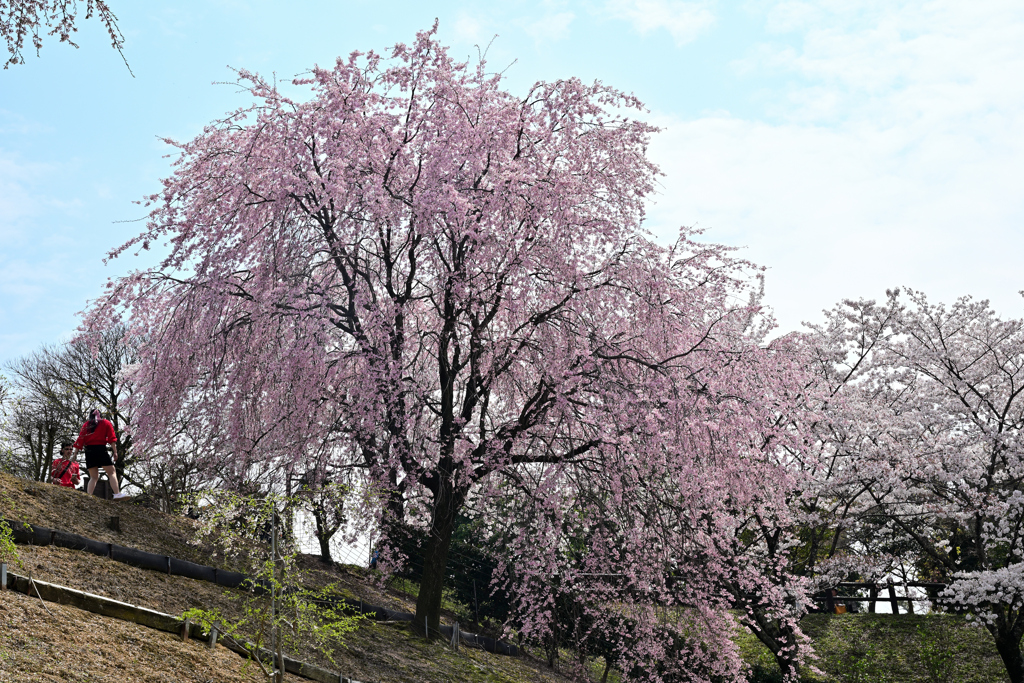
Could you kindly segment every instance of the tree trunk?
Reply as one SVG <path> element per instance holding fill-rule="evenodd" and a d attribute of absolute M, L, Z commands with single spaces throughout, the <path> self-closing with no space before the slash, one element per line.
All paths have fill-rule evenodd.
<path fill-rule="evenodd" d="M 318 535 L 318 540 L 321 552 L 321 563 L 328 565 L 333 565 L 333 560 L 330 549 L 330 538 L 322 535 Z"/>
<path fill-rule="evenodd" d="M 385 512 L 381 520 L 378 531 L 379 535 L 374 545 L 379 548 L 389 547 L 394 549 L 403 547 L 403 544 L 407 542 L 410 532 L 404 522 L 404 502 L 403 495 L 395 490 L 388 490 L 385 494 Z"/>
<path fill-rule="evenodd" d="M 405 512 L 403 488 L 398 485 L 395 481 L 397 477 L 396 471 L 392 469 L 389 477 L 391 485 L 387 493 L 387 509 L 390 520 L 398 524 L 405 524 Z"/>
<path fill-rule="evenodd" d="M 794 657 L 791 645 L 784 650 L 778 649 L 772 652 L 774 658 L 781 672 L 784 681 L 793 680 L 795 681 L 800 679 L 800 669 L 797 661 Z M 787 643 L 794 643 L 795 639 L 794 634 L 790 633 L 787 639 Z M 792 629 L 784 629 L 790 631 Z"/>
<path fill-rule="evenodd" d="M 118 438 L 116 445 L 118 456 L 117 460 L 114 464 L 115 471 L 120 487 L 123 488 L 125 480 L 125 465 L 128 454 L 128 449 L 120 439 Z"/>
<path fill-rule="evenodd" d="M 437 488 L 429 537 L 424 552 L 423 573 L 417 602 L 415 626 L 422 629 L 425 618 L 430 630 L 427 636 L 437 635 L 439 631 L 441 606 L 448 556 L 455 524 L 456 515 L 465 496 L 454 489 L 451 477 L 442 476 Z"/>
<path fill-rule="evenodd" d="M 995 623 L 987 627 L 994 637 L 997 650 L 1004 664 L 1010 683 L 1024 683 L 1024 658 L 1021 651 L 1020 644 L 1021 634 L 1020 629 L 1011 629 L 1006 623 L 1005 617 L 1000 616 Z"/>
<path fill-rule="evenodd" d="M 558 633 L 558 626 L 556 621 L 553 625 L 551 635 L 547 642 L 547 663 L 550 670 L 558 671 L 559 646 Z"/>
<path fill-rule="evenodd" d="M 330 541 L 334 534 L 329 528 L 326 518 L 326 512 L 321 506 L 313 505 L 313 512 L 316 528 L 315 534 L 319 544 L 321 553 L 321 561 L 325 564 L 329 565 L 333 564 L 333 560 L 330 549 Z"/>
<path fill-rule="evenodd" d="M 788 626 L 780 625 L 776 622 L 767 618 L 763 609 L 755 605 L 752 609 L 754 623 L 748 625 L 750 629 L 769 650 L 772 654 L 783 676 L 783 680 L 788 680 L 787 675 L 793 680 L 798 680 L 800 671 L 793 647 L 796 642 L 796 638 L 792 628 Z"/>

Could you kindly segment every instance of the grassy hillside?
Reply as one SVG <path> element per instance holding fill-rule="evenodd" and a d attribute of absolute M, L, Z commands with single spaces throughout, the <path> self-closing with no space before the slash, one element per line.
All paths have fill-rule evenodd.
<path fill-rule="evenodd" d="M 259 680 L 253 671 L 241 672 L 243 659 L 221 647 L 214 656 L 197 643 L 181 643 L 170 636 L 70 608 L 8 593 L 0 595 L 0 624 L 17 624 L 12 628 L 0 628 L 0 681 L 51 680 L 126 681 L 226 681 Z M 409 624 L 367 621 L 343 643 L 332 663 L 310 651 L 289 652 L 291 656 L 335 670 L 359 680 L 386 683 L 466 681 L 476 683 L 563 683 L 567 680 L 531 657 L 509 658 L 463 647 L 456 654 L 439 641 L 428 642 L 411 632 Z M 129 501 L 105 501 L 79 492 L 0 475 L 0 515 L 79 534 L 87 537 L 217 566 L 217 550 L 190 545 L 192 520 L 140 507 Z M 218 608 L 228 615 L 237 611 L 240 592 L 187 578 L 140 569 L 82 552 L 55 547 L 19 546 L 22 574 L 175 615 L 193 607 Z M 303 558 L 315 584 L 336 583 L 347 596 L 405 611 L 415 611 L 408 595 L 379 588 L 361 567 L 340 567 L 327 571 L 315 558 Z M 72 663 L 81 654 L 89 661 L 80 666 L 58 666 L 60 643 L 69 637 Z M 107 528 L 111 516 L 120 517 L 120 533 Z M 104 664 L 100 654 L 113 646 L 115 654 Z M 112 634 L 97 641 L 90 636 L 93 632 Z"/>
<path fill-rule="evenodd" d="M 221 647 L 211 652 L 198 642 L 183 643 L 168 635 L 141 627 L 11 593 L 0 594 L 0 681 L 165 681 L 228 682 L 258 680 L 255 671 L 243 669 L 243 659 Z M 810 615 L 802 623 L 820 656 L 819 666 L 826 681 L 896 683 L 1002 683 L 1006 678 L 989 635 L 955 616 Z M 510 658 L 463 648 L 456 654 L 438 641 L 428 643 L 411 632 L 407 623 L 366 622 L 344 642 L 332 664 L 310 651 L 289 653 L 294 657 L 325 666 L 360 680 L 379 682 L 565 683 L 566 679 L 531 657 Z M 79 492 L 0 475 L 0 515 L 123 545 L 218 566 L 218 551 L 191 545 L 192 520 L 144 508 L 129 501 L 105 501 Z M 192 607 L 218 608 L 229 614 L 237 608 L 239 592 L 191 579 L 144 570 L 82 552 L 53 547 L 19 547 L 23 574 L 176 615 Z M 315 558 L 304 558 L 315 584 L 336 583 L 345 595 L 404 611 L 415 611 L 409 594 L 379 587 L 364 568 L 343 565 L 327 571 Z M 778 673 L 767 650 L 749 633 L 740 633 L 736 638 L 758 681 L 770 682 Z M 120 532 L 109 530 L 108 521 L 114 514 L 120 518 Z"/>
<path fill-rule="evenodd" d="M 47 603 L 16 593 L 0 592 L 0 683 L 52 682 L 129 683 L 257 683 L 260 679 L 253 667 L 246 667 L 241 657 L 221 646 L 211 650 L 197 641 L 182 642 L 170 634 L 162 633 L 128 622 L 107 618 L 62 605 Z M 303 679 L 288 675 L 288 683 L 309 683 Z"/>
<path fill-rule="evenodd" d="M 1008 680 L 989 633 L 958 616 L 940 615 L 846 614 L 842 615 L 812 614 L 803 619 L 801 626 L 812 641 L 819 658 L 817 666 L 826 675 L 820 680 L 848 683 L 1003 683 Z M 761 673 L 756 679 L 767 683 L 778 679 L 778 670 L 768 650 L 750 633 L 742 633 L 737 636 L 744 658 Z"/>

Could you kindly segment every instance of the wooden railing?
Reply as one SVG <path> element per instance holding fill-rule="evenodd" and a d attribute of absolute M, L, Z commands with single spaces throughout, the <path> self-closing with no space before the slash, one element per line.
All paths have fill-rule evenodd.
<path fill-rule="evenodd" d="M 830 596 L 831 595 L 815 596 L 815 602 L 825 605 L 827 611 L 833 611 L 834 604 L 868 603 L 868 613 L 875 613 L 877 602 L 888 602 L 894 615 L 900 615 L 899 602 L 907 602 L 907 614 L 914 614 L 913 602 L 923 602 L 931 599 L 908 595 L 898 596 L 896 592 L 896 587 L 911 588 L 921 588 L 944 589 L 948 584 L 933 582 L 911 581 L 903 583 L 842 582 L 836 585 L 837 590 L 845 588 L 869 589 L 869 597 L 844 595 Z M 886 596 L 880 597 L 881 591 L 885 591 Z"/>

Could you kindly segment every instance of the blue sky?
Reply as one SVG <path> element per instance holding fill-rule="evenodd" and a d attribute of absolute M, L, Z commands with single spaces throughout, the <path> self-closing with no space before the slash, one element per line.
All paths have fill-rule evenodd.
<path fill-rule="evenodd" d="M 509 89 L 521 91 L 535 81 L 570 76 L 601 80 L 637 95 L 650 107 L 650 119 L 662 127 L 650 151 L 667 176 L 650 208 L 649 229 L 666 240 L 683 224 L 704 227 L 707 239 L 745 248 L 742 255 L 767 267 L 767 298 L 784 330 L 796 328 L 842 298 L 881 297 L 887 287 L 911 286 L 945 302 L 964 294 L 989 299 L 1003 316 L 1024 317 L 1024 87 L 1024 3 L 1014 0 L 908 2 L 761 0 L 734 2 L 667 0 L 512 1 L 487 3 L 219 0 L 110 0 L 124 34 L 133 79 L 95 20 L 80 23 L 79 50 L 47 40 L 39 57 L 26 52 L 26 62 L 0 74 L 0 363 L 69 336 L 77 325 L 76 313 L 99 294 L 106 279 L 148 262 L 123 258 L 104 266 L 103 255 L 139 230 L 143 210 L 132 202 L 158 189 L 169 168 L 162 137 L 186 139 L 243 100 L 232 85 L 231 66 L 286 78 L 355 50 L 383 50 L 439 20 L 441 39 L 466 58 L 489 43 L 489 65 L 507 71 Z"/>

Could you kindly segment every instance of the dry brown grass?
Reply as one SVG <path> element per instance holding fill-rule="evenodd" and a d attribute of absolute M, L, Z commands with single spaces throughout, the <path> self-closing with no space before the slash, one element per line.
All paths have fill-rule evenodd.
<path fill-rule="evenodd" d="M 0 598 L 0 681 L 138 681 L 225 682 L 259 680 L 254 670 L 242 673 L 243 659 L 221 647 L 212 652 L 196 642 L 182 643 L 171 635 L 47 602 L 48 614 L 40 602 L 9 592 Z M 566 683 L 566 679 L 530 657 L 512 658 L 464 648 L 455 654 L 438 640 L 428 642 L 411 632 L 408 623 L 378 623 L 367 620 L 337 648 L 333 663 L 306 646 L 287 654 L 363 681 L 382 683 Z M 0 475 L 0 495 L 7 498 L 9 509 L 0 498 L 0 516 L 79 534 L 95 539 L 217 566 L 217 554 L 189 542 L 194 528 L 192 520 L 141 507 L 129 500 L 107 501 L 75 491 Z M 228 615 L 238 615 L 243 592 L 185 578 L 137 568 L 87 553 L 55 547 L 19 546 L 24 575 L 176 615 L 192 607 L 215 608 Z M 348 597 L 397 610 L 415 611 L 409 596 L 384 589 L 367 569 L 343 566 L 325 567 L 318 558 L 306 556 L 298 564 L 317 588 L 332 582 Z M 109 518 L 119 516 L 121 532 L 108 529 Z"/>
<path fill-rule="evenodd" d="M 6 496 L 10 509 L 4 509 L 4 500 L 0 498 L 0 516 L 77 534 L 94 539 L 163 555 L 169 555 L 206 565 L 233 569 L 216 548 L 194 544 L 195 522 L 187 517 L 169 514 L 137 505 L 132 499 L 109 501 L 74 490 L 20 479 L 0 472 L 0 496 Z M 320 587 L 333 583 L 348 597 L 396 610 L 414 611 L 416 605 L 407 595 L 387 591 L 375 581 L 369 571 L 354 567 L 336 566 L 328 568 L 315 556 L 301 556 L 299 567 L 308 575 L 310 586 Z M 40 573 L 37 578 L 57 582 L 79 580 L 78 574 L 60 569 L 63 562 L 45 564 L 49 579 Z M 141 571 L 148 576 L 160 575 L 109 562 L 108 572 L 117 572 L 113 564 L 131 570 L 125 576 Z M 108 525 L 113 516 L 119 517 L 120 531 L 112 531 Z M 83 587 L 79 589 L 127 600 L 117 595 Z M 203 584 L 177 577 L 188 584 Z M 77 588 L 73 582 L 65 584 Z M 103 563 L 103 558 L 94 558 Z"/>
<path fill-rule="evenodd" d="M 542 681 L 548 683 L 564 683 L 564 679 L 548 670 L 535 660 L 504 657 L 467 649 L 454 653 L 438 641 L 428 643 L 410 631 L 406 623 L 386 624 L 365 621 L 337 650 L 332 662 L 308 647 L 290 651 L 289 655 L 345 674 L 356 679 L 384 683 L 405 683 L 424 681 L 485 681 L 499 683 L 520 683 L 524 681 Z M 175 615 L 191 607 L 215 608 L 228 615 L 238 616 L 243 593 L 208 583 L 137 568 L 83 552 L 54 547 L 24 547 L 20 548 L 25 573 L 30 571 L 35 578 Z M 358 573 L 352 570 L 346 586 L 358 587 Z M 379 590 L 371 586 L 366 592 Z"/>
<path fill-rule="evenodd" d="M 98 540 L 198 562 L 208 563 L 210 552 L 187 542 L 193 535 L 194 522 L 186 517 L 167 514 L 134 504 L 131 499 L 107 501 L 80 491 L 22 479 L 0 473 L 0 496 L 5 496 L 11 509 L 4 509 L 4 501 L 0 497 L 0 516 L 74 533 Z M 120 518 L 121 532 L 112 531 L 107 525 L 113 515 Z"/>
<path fill-rule="evenodd" d="M 112 619 L 54 603 L 41 603 L 38 599 L 7 591 L 0 594 L 0 683 L 76 681 L 95 683 L 253 683 L 261 680 L 258 669 L 221 645 L 211 650 L 195 640 L 184 642 L 170 634 L 163 633 L 128 622 Z M 306 680 L 288 675 L 288 683 L 299 683 Z"/>
<path fill-rule="evenodd" d="M 192 607 L 213 608 L 231 611 L 238 601 L 230 599 L 232 595 L 239 595 L 241 591 L 232 591 L 210 583 L 138 568 L 84 552 L 51 546 L 47 547 L 21 546 L 18 551 L 24 566 L 20 573 L 25 574 L 31 573 L 34 578 L 177 616 Z"/>

